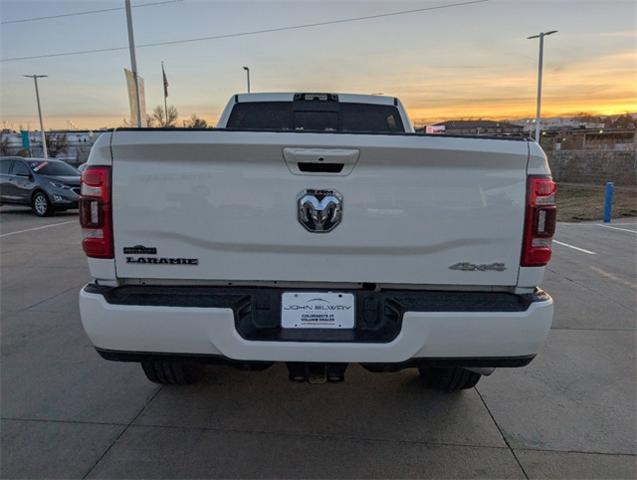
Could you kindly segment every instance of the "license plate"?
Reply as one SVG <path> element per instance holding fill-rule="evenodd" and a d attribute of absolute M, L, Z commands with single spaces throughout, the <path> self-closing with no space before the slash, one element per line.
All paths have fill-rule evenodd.
<path fill-rule="evenodd" d="M 354 329 L 355 309 L 355 302 L 354 295 L 350 293 L 312 292 L 286 292 L 282 294 L 281 323 L 282 328 L 312 328 L 335 329 Z"/>

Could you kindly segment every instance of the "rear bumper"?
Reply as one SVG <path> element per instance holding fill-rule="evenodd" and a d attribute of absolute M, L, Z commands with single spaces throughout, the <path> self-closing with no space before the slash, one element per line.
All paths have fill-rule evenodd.
<path fill-rule="evenodd" d="M 279 294 L 277 289 L 260 289 L 258 295 L 247 289 L 225 289 L 220 293 L 215 289 L 207 289 L 207 295 L 181 295 L 177 292 L 192 291 L 203 287 L 175 287 L 171 295 L 171 287 L 121 287 L 112 289 L 88 285 L 80 292 L 80 308 L 82 323 L 92 342 L 106 359 L 135 361 L 150 355 L 164 355 L 214 360 L 221 359 L 243 362 L 343 362 L 397 364 L 415 361 L 443 362 L 466 366 L 521 366 L 527 364 L 538 351 L 551 326 L 553 314 L 553 300 L 539 289 L 534 295 L 520 296 L 490 293 L 470 294 L 459 292 L 436 292 L 438 303 L 409 301 L 403 299 L 427 298 L 428 292 L 391 293 L 392 303 L 397 299 L 405 306 L 399 310 L 399 323 L 394 335 L 378 336 L 379 342 L 365 335 L 319 341 L 316 337 L 290 339 L 270 334 L 255 338 L 253 332 L 240 331 L 239 313 L 233 301 L 248 296 L 255 303 L 263 291 L 274 299 Z M 388 294 L 361 291 L 360 296 L 378 296 L 382 310 Z M 480 300 L 457 305 L 458 297 Z M 444 297 L 451 299 L 445 309 Z M 513 297 L 504 301 L 502 295 Z"/>

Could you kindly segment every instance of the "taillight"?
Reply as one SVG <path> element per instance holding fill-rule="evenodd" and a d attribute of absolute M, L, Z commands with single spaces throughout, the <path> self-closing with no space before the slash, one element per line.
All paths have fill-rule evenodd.
<path fill-rule="evenodd" d="M 556 225 L 556 212 L 555 197 L 557 186 L 550 176 L 530 176 L 528 180 L 525 225 L 521 266 L 545 266 L 551 258 L 552 248 L 551 244 Z"/>
<path fill-rule="evenodd" d="M 82 173 L 81 182 L 81 197 L 79 203 L 79 213 L 83 236 L 82 245 L 84 251 L 88 257 L 114 259 L 113 248 L 113 235 L 111 201 L 111 168 L 106 166 L 90 166 Z"/>

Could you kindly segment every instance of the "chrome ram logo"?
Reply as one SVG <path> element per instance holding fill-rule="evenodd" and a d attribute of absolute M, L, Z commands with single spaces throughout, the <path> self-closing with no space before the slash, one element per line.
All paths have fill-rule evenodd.
<path fill-rule="evenodd" d="M 343 206 L 343 197 L 339 192 L 332 190 L 319 190 L 309 189 L 301 192 L 297 197 L 298 211 L 298 221 L 309 231 L 315 233 L 326 233 L 331 231 L 341 222 Z"/>

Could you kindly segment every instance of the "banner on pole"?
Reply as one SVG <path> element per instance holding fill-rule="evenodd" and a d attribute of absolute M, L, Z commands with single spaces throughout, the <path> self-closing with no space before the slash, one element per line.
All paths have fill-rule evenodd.
<path fill-rule="evenodd" d="M 27 151 L 31 150 L 30 149 L 30 141 L 29 132 L 27 131 L 22 130 L 21 132 L 22 148 Z"/>
<path fill-rule="evenodd" d="M 163 83 L 164 91 L 164 98 L 167 98 L 168 96 L 168 88 L 169 84 L 167 78 L 164 67 L 164 65 L 163 60 L 161 64 L 162 68 Z"/>
<path fill-rule="evenodd" d="M 135 126 L 137 125 L 138 111 L 138 106 L 136 98 L 136 90 L 133 72 L 128 69 L 124 68 L 127 86 L 130 110 L 130 123 Z M 144 81 L 142 77 L 138 75 L 140 101 L 141 107 L 141 126 L 146 128 L 147 124 L 146 111 Z"/>

